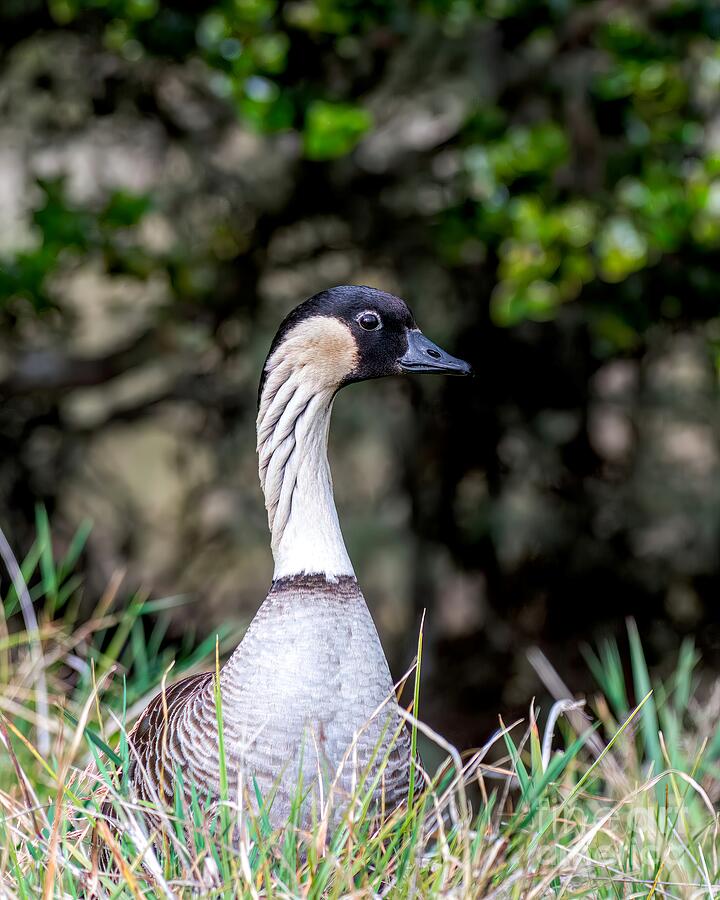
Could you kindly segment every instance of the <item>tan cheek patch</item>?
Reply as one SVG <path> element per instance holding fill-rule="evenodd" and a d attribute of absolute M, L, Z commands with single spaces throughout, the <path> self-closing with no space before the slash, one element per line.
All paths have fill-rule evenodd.
<path fill-rule="evenodd" d="M 293 370 L 304 368 L 303 378 L 313 382 L 317 389 L 334 388 L 349 374 L 356 368 L 358 359 L 357 345 L 348 326 L 333 317 L 315 316 L 301 322 L 290 331 L 268 362 L 268 372 L 279 366 Z"/>

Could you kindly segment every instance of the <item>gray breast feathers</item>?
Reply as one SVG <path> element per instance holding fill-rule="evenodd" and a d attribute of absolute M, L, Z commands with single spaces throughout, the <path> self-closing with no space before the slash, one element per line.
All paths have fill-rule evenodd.
<path fill-rule="evenodd" d="M 221 671 L 223 723 L 231 800 L 253 804 L 255 783 L 266 798 L 272 796 L 271 821 L 278 826 L 286 820 L 300 783 L 307 796 L 302 817 L 308 824 L 330 797 L 337 819 L 353 792 L 364 783 L 367 790 L 376 779 L 375 800 L 388 811 L 406 797 L 410 759 L 409 735 L 397 710 L 393 684 L 372 618 L 353 577 L 331 583 L 318 576 L 300 576 L 275 583 L 239 647 Z M 187 802 L 192 781 L 199 796 L 217 798 L 219 782 L 219 759 L 213 673 L 182 679 L 154 698 L 130 734 L 132 787 L 139 798 L 172 802 L 177 786 L 177 772 L 181 770 Z"/>

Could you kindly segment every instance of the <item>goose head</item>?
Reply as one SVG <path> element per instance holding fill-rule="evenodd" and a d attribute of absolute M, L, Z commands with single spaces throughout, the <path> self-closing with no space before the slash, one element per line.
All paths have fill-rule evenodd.
<path fill-rule="evenodd" d="M 295 308 L 281 324 L 264 365 L 259 388 L 257 430 L 260 479 L 265 496 L 275 562 L 275 579 L 302 574 L 324 574 L 329 580 L 343 575 L 354 575 L 339 528 L 327 458 L 327 441 L 332 403 L 337 392 L 348 384 L 384 376 L 423 373 L 471 375 L 471 366 L 438 347 L 420 331 L 405 301 L 395 296 L 366 286 L 339 286 L 317 294 Z"/>
<path fill-rule="evenodd" d="M 272 344 L 263 371 L 259 394 L 261 400 L 267 376 L 279 367 L 285 372 L 301 369 L 307 384 L 323 391 L 330 389 L 334 392 L 351 383 L 392 375 L 423 374 L 471 375 L 472 369 L 468 363 L 449 354 L 425 336 L 419 329 L 407 304 L 396 296 L 366 286 L 338 286 L 317 294 L 296 307 L 283 321 Z"/>

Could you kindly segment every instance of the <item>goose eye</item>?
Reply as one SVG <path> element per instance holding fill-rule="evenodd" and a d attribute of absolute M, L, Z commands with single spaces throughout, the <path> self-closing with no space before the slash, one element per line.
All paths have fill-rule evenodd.
<path fill-rule="evenodd" d="M 360 326 L 365 330 L 371 331 L 379 329 L 381 326 L 381 321 L 379 316 L 373 312 L 364 312 L 359 315 L 357 320 Z"/>

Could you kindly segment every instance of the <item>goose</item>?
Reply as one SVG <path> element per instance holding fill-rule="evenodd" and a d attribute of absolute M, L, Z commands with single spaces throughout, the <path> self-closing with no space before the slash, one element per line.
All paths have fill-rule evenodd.
<path fill-rule="evenodd" d="M 300 784 L 303 796 L 300 823 L 307 828 L 331 793 L 338 811 L 358 784 L 374 785 L 372 803 L 389 812 L 407 797 L 411 761 L 410 740 L 398 707 L 389 667 L 345 545 L 338 520 L 327 453 L 329 426 L 335 396 L 340 389 L 355 382 L 396 374 L 419 373 L 471 374 L 470 365 L 439 348 L 419 331 L 409 307 L 400 298 L 367 286 L 338 286 L 319 293 L 297 306 L 281 323 L 263 367 L 258 393 L 257 442 L 260 481 L 267 511 L 274 565 L 271 588 L 237 648 L 218 673 L 229 796 L 255 805 L 258 793 L 268 804 L 267 814 L 275 827 L 287 821 Z M 129 733 L 131 790 L 139 800 L 173 802 L 179 787 L 189 805 L 193 784 L 198 797 L 219 802 L 221 778 L 215 672 L 191 675 L 171 685 L 152 700 Z"/>

